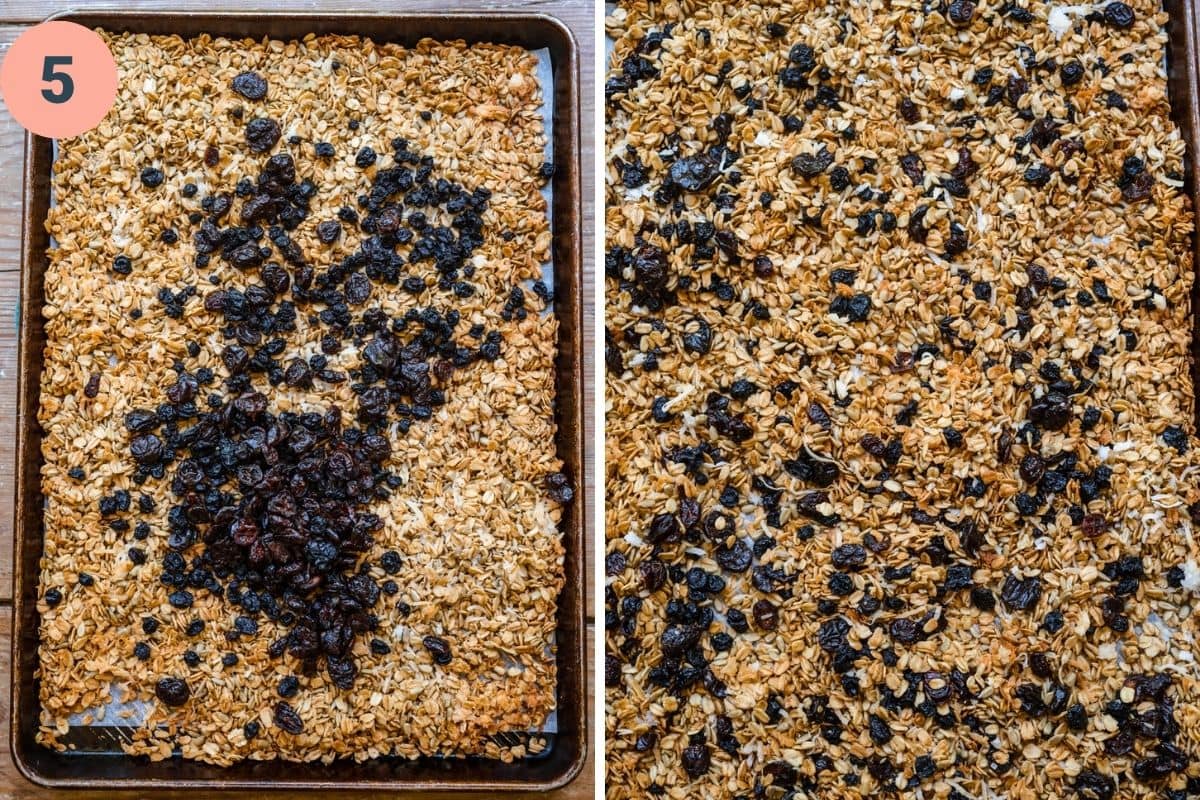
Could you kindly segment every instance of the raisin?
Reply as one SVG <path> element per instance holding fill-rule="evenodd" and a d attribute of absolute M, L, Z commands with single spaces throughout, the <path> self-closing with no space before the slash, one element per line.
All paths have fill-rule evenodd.
<path fill-rule="evenodd" d="M 777 607 L 767 599 L 761 599 L 756 602 L 752 608 L 752 615 L 756 627 L 764 631 L 768 631 L 775 630 L 778 625 L 779 620 L 779 616 Z"/>
<path fill-rule="evenodd" d="M 264 153 L 270 150 L 279 140 L 281 133 L 279 124 L 273 119 L 260 117 L 250 121 L 245 128 L 245 138 L 251 152 L 256 153 Z"/>
<path fill-rule="evenodd" d="M 290 734 L 295 735 L 302 733 L 304 729 L 304 724 L 298 713 L 287 702 L 281 701 L 276 704 L 273 717 L 275 725 L 284 731 Z"/>
<path fill-rule="evenodd" d="M 237 93 L 249 100 L 255 101 L 262 100 L 266 95 L 268 86 L 266 80 L 256 72 L 247 71 L 239 73 L 232 81 L 231 88 Z"/>
<path fill-rule="evenodd" d="M 155 685 L 155 694 L 159 701 L 168 706 L 176 707 L 185 704 L 190 697 L 191 693 L 187 684 L 184 680 L 174 677 L 163 677 Z"/>
<path fill-rule="evenodd" d="M 443 666 L 449 664 L 452 659 L 451 649 L 449 644 L 446 640 L 436 636 L 427 636 L 422 639 L 422 644 L 431 655 L 435 663 Z"/>

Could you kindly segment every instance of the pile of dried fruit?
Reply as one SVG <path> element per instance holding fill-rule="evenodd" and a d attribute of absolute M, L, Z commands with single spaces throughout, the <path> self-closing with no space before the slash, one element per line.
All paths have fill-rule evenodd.
<path fill-rule="evenodd" d="M 1197 594 L 1200 568 L 1193 528 L 1200 512 L 1189 357 L 1192 211 L 1182 191 L 1184 145 L 1170 121 L 1163 64 L 1165 15 L 1148 2 L 1061 7 L 1039 2 L 913 4 L 660 2 L 623 1 L 607 21 L 615 46 L 607 83 L 606 351 L 608 381 L 605 660 L 608 797 L 1077 797 L 1096 799 L 1200 796 Z"/>

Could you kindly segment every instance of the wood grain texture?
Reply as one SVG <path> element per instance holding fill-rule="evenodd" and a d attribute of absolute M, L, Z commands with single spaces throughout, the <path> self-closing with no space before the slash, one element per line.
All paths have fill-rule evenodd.
<path fill-rule="evenodd" d="M 11 636 L 12 556 L 12 519 L 15 457 L 16 356 L 22 202 L 23 132 L 0 103 L 0 712 L 0 800 L 64 796 L 39 789 L 26 781 L 14 769 L 7 746 L 8 686 L 10 678 L 9 641 Z M 359 0 L 316 0 L 305 3 L 271 4 L 271 12 L 306 11 L 363 11 L 366 6 L 373 13 L 469 10 L 481 11 L 500 10 L 547 13 L 561 19 L 572 31 L 579 45 L 581 69 L 582 182 L 584 223 L 585 373 L 590 379 L 595 326 L 593 241 L 594 233 L 594 121 L 591 86 L 594 79 L 594 5 L 588 0 L 377 0 L 368 5 Z M 0 59 L 22 29 L 52 13 L 43 0 L 0 0 Z M 254 5 L 226 0 L 129 0 L 119 5 L 124 10 L 246 10 Z M 540 797 L 556 800 L 582 800 L 595 796 L 595 744 L 589 744 L 588 760 L 580 777 L 564 790 Z M 591 522 L 598 493 L 594 480 L 593 418 L 589 413 L 585 425 L 587 440 L 587 519 Z M 69 5 L 75 10 L 111 8 L 114 3 L 77 0 Z M 588 647 L 589 685 L 593 685 L 591 652 L 594 635 L 589 624 Z M 589 381 L 586 387 L 586 408 L 594 408 L 594 389 Z M 588 592 L 587 619 L 593 619 L 593 592 Z M 590 555 L 596 531 L 589 525 L 587 550 Z M 104 794 L 105 798 L 134 798 L 133 794 Z M 468 798 L 474 795 L 453 795 L 457 798 Z M 594 703 L 590 700 L 591 714 L 595 713 Z"/>

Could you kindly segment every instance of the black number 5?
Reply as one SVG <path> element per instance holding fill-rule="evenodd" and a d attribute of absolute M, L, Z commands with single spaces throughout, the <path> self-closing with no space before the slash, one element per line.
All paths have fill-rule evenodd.
<path fill-rule="evenodd" d="M 43 89 L 41 94 L 50 103 L 60 104 L 68 102 L 74 94 L 74 84 L 72 78 L 67 73 L 54 70 L 58 66 L 72 65 L 73 59 L 69 56 L 46 56 L 43 63 L 42 82 L 59 82 L 60 90 L 56 92 L 50 89 Z"/>

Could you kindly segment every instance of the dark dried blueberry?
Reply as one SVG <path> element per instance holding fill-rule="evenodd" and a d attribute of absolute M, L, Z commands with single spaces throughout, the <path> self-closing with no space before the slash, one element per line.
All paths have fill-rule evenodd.
<path fill-rule="evenodd" d="M 250 121 L 245 128 L 245 138 L 251 153 L 264 153 L 270 150 L 279 140 L 281 133 L 279 124 L 273 119 L 260 117 Z"/>
<path fill-rule="evenodd" d="M 1105 6 L 1103 12 L 1103 18 L 1106 24 L 1117 29 L 1127 29 L 1132 27 L 1135 22 L 1135 14 L 1131 7 L 1119 0 L 1114 0 Z"/>
<path fill-rule="evenodd" d="M 657 591 L 665 585 L 667 578 L 667 569 L 664 563 L 656 559 L 646 559 L 639 566 L 642 587 L 647 591 L 652 593 Z"/>
<path fill-rule="evenodd" d="M 685 333 L 682 340 L 684 350 L 698 355 L 704 355 L 710 351 L 713 339 L 712 328 L 702 318 L 694 317 L 688 327 L 695 327 L 697 330 Z"/>
<path fill-rule="evenodd" d="M 695 744 L 691 744 L 684 748 L 681 758 L 681 762 L 688 776 L 694 779 L 700 778 L 710 770 L 711 758 L 708 746 L 702 742 Z"/>
<path fill-rule="evenodd" d="M 130 453 L 136 463 L 143 466 L 152 466 L 161 462 L 164 452 L 164 445 L 161 439 L 155 434 L 143 434 L 133 439 L 130 445 Z"/>
<path fill-rule="evenodd" d="M 706 188 L 714 182 L 720 173 L 720 166 L 714 158 L 706 153 L 701 153 L 690 157 L 677 159 L 669 168 L 667 179 L 670 184 L 688 192 L 697 192 Z"/>
<path fill-rule="evenodd" d="M 334 220 L 329 220 L 318 224 L 316 230 L 317 237 L 322 243 L 329 244 L 337 240 L 341 234 L 342 230 L 340 223 Z"/>
<path fill-rule="evenodd" d="M 1059 392 L 1051 391 L 1034 401 L 1030 408 L 1029 419 L 1035 425 L 1044 430 L 1059 430 L 1066 426 L 1071 419 L 1072 411 L 1072 405 L 1070 399 Z"/>
<path fill-rule="evenodd" d="M 263 99 L 267 92 L 267 82 L 259 73 L 247 71 L 238 74 L 232 81 L 231 86 L 233 90 L 247 99 L 254 101 Z"/>
<path fill-rule="evenodd" d="M 1163 441 L 1181 455 L 1187 453 L 1189 446 L 1189 438 L 1187 432 L 1179 426 L 1172 425 L 1167 427 L 1161 435 Z"/>
<path fill-rule="evenodd" d="M 1081 800 L 1113 800 L 1116 789 L 1116 784 L 1114 780 L 1093 770 L 1083 770 L 1075 779 L 1074 788 Z"/>
<path fill-rule="evenodd" d="M 995 597 L 991 590 L 986 587 L 980 586 L 976 586 L 971 591 L 971 597 L 972 605 L 982 611 L 991 612 L 995 607 Z"/>
<path fill-rule="evenodd" d="M 947 16 L 951 23 L 957 27 L 964 27 L 969 26 L 975 14 L 976 8 L 975 3 L 968 0 L 955 0 L 950 5 L 948 9 Z"/>
<path fill-rule="evenodd" d="M 355 163 L 357 167 L 364 169 L 375 164 L 378 156 L 372 148 L 364 146 L 357 153 L 355 159 Z"/>
<path fill-rule="evenodd" d="M 155 694 L 159 701 L 168 706 L 176 707 L 185 704 L 190 697 L 190 689 L 184 680 L 174 677 L 162 677 L 155 685 Z"/>
<path fill-rule="evenodd" d="M 148 188 L 156 188 L 163 184 L 165 176 L 161 169 L 150 167 L 146 167 L 141 170 L 140 177 L 141 183 Z"/>
<path fill-rule="evenodd" d="M 1035 484 L 1041 480 L 1045 469 L 1045 464 L 1041 457 L 1036 454 L 1031 453 L 1023 457 L 1020 463 L 1019 472 L 1020 476 L 1026 483 Z"/>
<path fill-rule="evenodd" d="M 906 618 L 900 618 L 892 621 L 889 626 L 889 631 L 893 639 L 904 644 L 911 644 L 915 643 L 921 639 L 923 634 L 916 621 Z"/>
<path fill-rule="evenodd" d="M 621 664 L 619 659 L 611 653 L 605 654 L 604 671 L 605 687 L 612 688 L 620 686 L 622 682 L 621 677 Z"/>
<path fill-rule="evenodd" d="M 664 657 L 679 657 L 696 644 L 699 640 L 704 631 L 699 625 L 673 625 L 666 627 L 660 637 L 660 644 Z"/>
<path fill-rule="evenodd" d="M 824 146 L 816 154 L 802 154 L 793 159 L 792 166 L 794 171 L 805 177 L 812 178 L 822 173 L 833 163 L 834 157 Z"/>
<path fill-rule="evenodd" d="M 133 652 L 134 656 L 139 660 L 144 661 L 148 660 L 151 656 L 151 648 L 146 642 L 138 642 L 135 646 Z"/>
<path fill-rule="evenodd" d="M 288 698 L 294 697 L 298 693 L 299 687 L 299 683 L 298 678 L 290 675 L 284 677 L 277 686 L 277 692 L 281 697 Z"/>
<path fill-rule="evenodd" d="M 1001 589 L 1001 599 L 1009 610 L 1029 611 L 1035 607 L 1042 594 L 1041 579 L 1035 576 L 1021 579 L 1010 573 L 1006 577 Z"/>
<path fill-rule="evenodd" d="M 752 550 L 742 539 L 736 539 L 730 547 L 723 545 L 717 548 L 714 558 L 722 569 L 732 572 L 743 572 L 750 568 L 752 557 Z"/>
<path fill-rule="evenodd" d="M 858 570 L 865 564 L 867 556 L 865 548 L 858 544 L 844 544 L 835 548 L 831 554 L 831 560 L 834 567 L 840 570 Z"/>
<path fill-rule="evenodd" d="M 1083 79 L 1085 72 L 1083 65 L 1077 60 L 1071 60 L 1062 65 L 1060 69 L 1060 77 L 1061 81 L 1064 86 L 1072 86 L 1077 84 Z"/>
<path fill-rule="evenodd" d="M 547 477 L 545 483 L 548 495 L 550 499 L 563 504 L 570 502 L 573 498 L 574 492 L 570 484 L 569 479 L 563 472 L 556 472 Z"/>
<path fill-rule="evenodd" d="M 1085 514 L 1080 523 L 1082 533 L 1086 536 L 1094 538 L 1103 534 L 1108 530 L 1108 522 L 1102 514 L 1097 513 Z"/>

